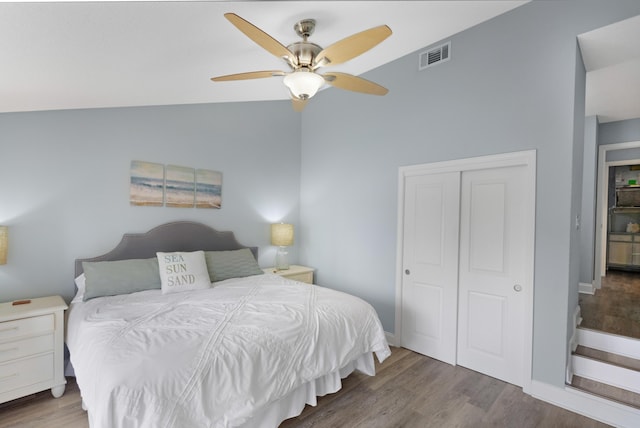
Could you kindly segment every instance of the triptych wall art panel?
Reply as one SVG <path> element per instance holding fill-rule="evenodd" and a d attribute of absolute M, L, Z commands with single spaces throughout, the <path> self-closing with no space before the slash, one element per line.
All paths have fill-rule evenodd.
<path fill-rule="evenodd" d="M 130 204 L 140 206 L 159 206 L 193 208 L 221 208 L 222 173 L 217 171 L 198 169 L 173 165 L 165 165 L 141 161 L 132 161 L 130 171 Z"/>

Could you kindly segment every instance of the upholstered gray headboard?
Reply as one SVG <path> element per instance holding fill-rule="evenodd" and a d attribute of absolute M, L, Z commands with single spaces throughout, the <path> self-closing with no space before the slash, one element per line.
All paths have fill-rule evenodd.
<path fill-rule="evenodd" d="M 131 259 L 142 259 L 156 257 L 156 252 L 195 251 L 200 250 L 209 251 L 231 250 L 249 248 L 257 261 L 258 255 L 258 248 L 245 246 L 239 243 L 231 231 L 218 231 L 204 224 L 186 221 L 179 221 L 164 224 L 156 227 L 145 233 L 132 233 L 124 234 L 119 244 L 112 250 L 102 255 L 93 258 L 79 259 L 75 261 L 75 277 L 83 273 L 82 261 L 109 261 Z"/>

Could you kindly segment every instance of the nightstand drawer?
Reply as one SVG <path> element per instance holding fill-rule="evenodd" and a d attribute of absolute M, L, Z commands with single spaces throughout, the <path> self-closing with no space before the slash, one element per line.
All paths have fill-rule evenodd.
<path fill-rule="evenodd" d="M 309 267 L 297 265 L 291 265 L 289 269 L 282 270 L 278 270 L 274 268 L 266 268 L 262 270 L 267 274 L 275 274 L 283 277 L 289 279 L 309 284 L 313 284 L 314 269 Z"/>
<path fill-rule="evenodd" d="M 54 379 L 54 352 L 33 357 L 15 361 L 10 363 L 0 364 L 0 391 L 4 392 L 42 382 Z"/>
<path fill-rule="evenodd" d="M 25 318 L 12 321 L 4 322 L 0 324 L 0 342 L 17 338 L 32 336 L 47 332 L 54 331 L 54 316 L 51 314 L 28 318 Z"/>
<path fill-rule="evenodd" d="M 32 355 L 39 354 L 50 351 L 53 352 L 54 348 L 54 338 L 53 334 L 49 334 L 41 336 L 8 342 L 0 343 L 0 363 Z"/>
<path fill-rule="evenodd" d="M 309 273 L 304 273 L 288 275 L 282 275 L 289 279 L 306 283 L 311 284 L 313 283 L 313 272 L 307 272 Z"/>

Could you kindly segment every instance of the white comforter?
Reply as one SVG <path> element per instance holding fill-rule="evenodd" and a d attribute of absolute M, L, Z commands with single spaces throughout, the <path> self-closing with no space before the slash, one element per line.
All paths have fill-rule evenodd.
<path fill-rule="evenodd" d="M 346 366 L 366 353 L 375 352 L 380 362 L 390 354 L 381 324 L 373 308 L 359 298 L 317 286 L 303 285 L 275 275 L 260 275 L 220 282 L 212 289 L 164 295 L 157 289 L 126 295 L 98 298 L 82 303 L 73 303 L 69 312 L 67 342 L 83 400 L 88 410 L 91 427 L 98 428 L 139 427 L 235 427 L 251 421 L 251 417 L 302 385 Z"/>

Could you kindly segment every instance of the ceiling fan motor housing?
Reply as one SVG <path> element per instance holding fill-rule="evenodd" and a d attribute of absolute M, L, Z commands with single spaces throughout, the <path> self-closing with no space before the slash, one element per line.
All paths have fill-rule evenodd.
<path fill-rule="evenodd" d="M 310 42 L 305 41 L 301 41 L 290 44 L 287 48 L 292 53 L 295 55 L 295 59 L 286 59 L 293 70 L 302 67 L 311 69 L 314 68 L 314 61 L 316 57 L 322 50 L 320 46 Z"/>

